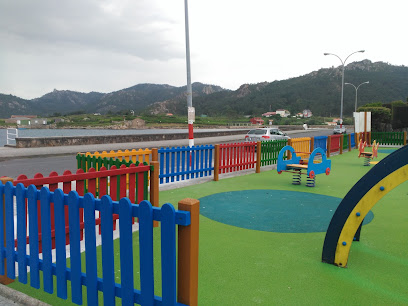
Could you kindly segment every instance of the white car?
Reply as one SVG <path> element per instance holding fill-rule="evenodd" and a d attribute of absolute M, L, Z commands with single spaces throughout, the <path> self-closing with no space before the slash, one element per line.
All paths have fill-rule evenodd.
<path fill-rule="evenodd" d="M 245 139 L 245 141 L 257 141 L 278 140 L 289 139 L 291 138 L 277 128 L 259 128 L 251 130 L 246 134 Z"/>
<path fill-rule="evenodd" d="M 333 134 L 343 134 L 347 132 L 347 131 L 344 125 L 343 126 L 337 125 L 336 125 L 333 131 Z"/>

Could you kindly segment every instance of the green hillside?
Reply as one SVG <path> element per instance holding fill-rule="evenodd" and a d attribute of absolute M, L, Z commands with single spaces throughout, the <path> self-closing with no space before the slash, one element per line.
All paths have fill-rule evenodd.
<path fill-rule="evenodd" d="M 235 91 L 225 91 L 201 97 L 196 97 L 193 101 L 197 114 L 218 115 L 259 115 L 267 111 L 281 108 L 288 109 L 292 114 L 300 112 L 304 109 L 310 109 L 314 115 L 325 116 L 338 116 L 340 112 L 341 82 L 341 67 L 322 69 L 302 76 L 285 80 L 255 84 L 245 84 Z M 395 66 L 380 62 L 373 63 L 368 60 L 348 64 L 345 69 L 345 82 L 357 85 L 368 80 L 371 83 L 360 87 L 358 94 L 359 105 L 375 102 L 388 103 L 397 100 L 407 101 L 408 93 L 408 67 L 402 66 Z M 344 116 L 351 116 L 355 106 L 355 88 L 346 85 L 344 89 Z M 185 101 L 173 101 L 167 104 L 168 111 L 178 113 L 186 113 Z"/>

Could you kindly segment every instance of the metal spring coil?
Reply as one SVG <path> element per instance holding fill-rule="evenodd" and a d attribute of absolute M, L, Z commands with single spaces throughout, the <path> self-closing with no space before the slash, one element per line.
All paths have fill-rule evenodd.
<path fill-rule="evenodd" d="M 296 170 L 296 173 L 293 174 L 293 178 L 292 183 L 294 185 L 300 185 L 301 183 L 301 172 L 300 170 Z"/>
<path fill-rule="evenodd" d="M 367 155 L 364 160 L 364 166 L 370 166 L 370 163 L 371 157 L 367 157 Z"/>
<path fill-rule="evenodd" d="M 307 177 L 307 179 L 306 186 L 309 187 L 315 187 L 315 179 L 317 178 L 313 178 L 313 179 L 309 177 Z"/>

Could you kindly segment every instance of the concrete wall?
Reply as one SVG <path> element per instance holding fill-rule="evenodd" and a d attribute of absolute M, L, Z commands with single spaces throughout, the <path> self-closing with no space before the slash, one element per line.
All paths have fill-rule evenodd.
<path fill-rule="evenodd" d="M 128 143 L 137 142 L 167 140 L 188 139 L 188 133 L 174 133 L 172 134 L 154 134 L 132 135 L 123 135 L 101 136 L 80 136 L 58 137 L 48 137 L 38 138 L 34 137 L 16 138 L 16 147 L 19 148 L 48 147 L 59 146 L 82 145 L 98 144 L 121 143 Z M 230 130 L 232 131 L 194 132 L 194 138 L 234 135 L 238 135 L 240 134 L 245 135 L 247 131 L 237 130 Z"/>

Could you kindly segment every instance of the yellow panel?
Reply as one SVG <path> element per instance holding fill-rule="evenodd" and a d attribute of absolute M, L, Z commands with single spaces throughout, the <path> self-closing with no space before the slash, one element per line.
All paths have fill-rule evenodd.
<path fill-rule="evenodd" d="M 347 264 L 350 248 L 355 234 L 360 224 L 372 207 L 384 196 L 389 192 L 400 184 L 408 180 L 408 165 L 405 165 L 387 176 L 366 193 L 357 204 L 349 216 L 344 225 L 337 244 L 335 259 L 335 264 L 339 266 L 345 267 Z M 382 186 L 385 190 L 380 190 Z M 361 216 L 356 216 L 358 212 Z"/>
<path fill-rule="evenodd" d="M 294 149 L 296 153 L 296 155 L 301 157 L 303 159 L 308 159 L 310 154 L 310 142 L 311 138 L 309 137 L 303 137 L 299 138 L 292 138 L 291 141 L 291 145 Z"/>

